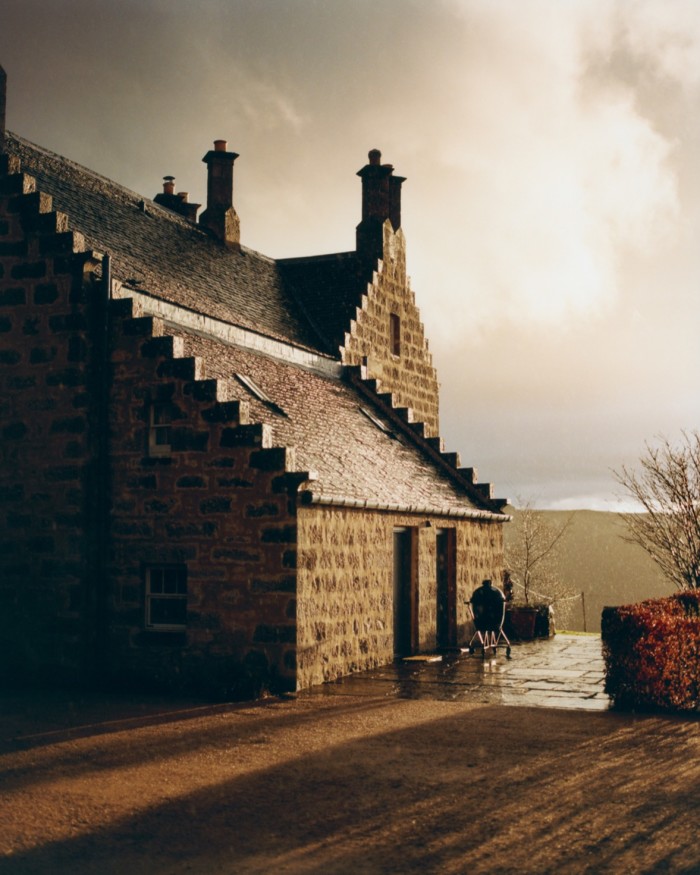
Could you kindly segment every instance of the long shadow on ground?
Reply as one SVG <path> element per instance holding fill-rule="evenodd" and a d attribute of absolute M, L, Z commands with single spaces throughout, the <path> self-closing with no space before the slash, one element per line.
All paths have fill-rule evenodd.
<path fill-rule="evenodd" d="M 103 822 L 91 824 L 88 810 L 76 835 L 50 841 L 35 836 L 33 845 L 0 860 L 0 872 L 33 875 L 152 873 L 363 873 L 489 873 L 497 870 L 547 873 L 619 871 L 700 872 L 700 849 L 697 845 L 700 793 L 700 740 L 697 721 L 653 716 L 634 718 L 613 713 L 590 714 L 501 707 L 438 710 L 438 719 L 411 718 L 411 725 L 389 729 L 393 715 L 420 714 L 422 702 L 337 700 L 303 705 L 290 702 L 237 715 L 217 715 L 168 727 L 150 727 L 69 742 L 29 753 L 45 757 L 40 762 L 20 761 L 12 771 L 13 754 L 3 757 L 10 769 L 0 785 L 9 795 L 6 805 L 28 793 L 38 802 L 56 781 L 67 788 L 66 805 L 78 806 L 78 794 L 69 783 L 78 776 L 99 783 L 103 774 L 122 776 L 128 803 Z M 142 804 L 136 791 L 142 770 L 152 769 L 164 782 L 195 754 L 198 773 L 209 784 L 153 804 Z M 346 743 L 333 741 L 345 725 L 353 737 Z M 112 804 L 113 783 L 105 783 L 105 806 Z"/>

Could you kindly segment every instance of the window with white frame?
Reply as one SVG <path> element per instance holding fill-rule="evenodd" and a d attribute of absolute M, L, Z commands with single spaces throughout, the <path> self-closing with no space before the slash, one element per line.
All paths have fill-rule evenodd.
<path fill-rule="evenodd" d="M 171 424 L 173 420 L 173 409 L 171 401 L 155 401 L 150 404 L 149 419 L 149 429 L 148 452 L 149 456 L 160 456 L 171 455 Z"/>
<path fill-rule="evenodd" d="M 186 565 L 154 565 L 145 567 L 145 623 L 147 628 L 160 629 L 183 630 L 186 625 L 187 601 L 187 586 Z"/>

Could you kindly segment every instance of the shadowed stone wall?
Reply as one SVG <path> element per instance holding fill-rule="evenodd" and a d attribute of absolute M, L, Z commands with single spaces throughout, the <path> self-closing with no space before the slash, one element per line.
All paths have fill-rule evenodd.
<path fill-rule="evenodd" d="M 109 610 L 109 663 L 113 675 L 236 696 L 255 695 L 264 689 L 283 690 L 295 688 L 295 593 L 296 531 L 294 494 L 299 477 L 287 474 L 292 451 L 271 446 L 269 427 L 248 422 L 247 403 L 228 399 L 229 381 L 205 378 L 201 359 L 182 356 L 182 341 L 163 333 L 162 323 L 154 317 L 137 317 L 115 322 L 112 353 L 113 375 L 111 414 L 112 505 L 111 538 L 113 559 Z M 187 630 L 173 631 L 144 628 L 145 567 L 179 563 L 187 568 Z M 150 406 L 167 403 L 172 418 L 169 433 L 171 452 L 164 455 L 149 455 Z M 125 299 L 116 305 L 123 310 L 133 304 Z"/>
<path fill-rule="evenodd" d="M 94 468 L 95 412 L 92 394 L 94 375 L 94 347 L 89 338 L 96 316 L 95 300 L 100 288 L 90 280 L 98 263 L 86 249 L 81 235 L 69 231 L 67 217 L 53 209 L 52 199 L 36 191 L 35 179 L 22 172 L 17 159 L 0 154 L 0 676 L 13 680 L 46 676 L 64 681 L 82 673 L 89 663 L 87 644 L 91 634 L 94 602 L 87 583 L 94 556 L 94 515 L 89 496 L 96 477 Z"/>

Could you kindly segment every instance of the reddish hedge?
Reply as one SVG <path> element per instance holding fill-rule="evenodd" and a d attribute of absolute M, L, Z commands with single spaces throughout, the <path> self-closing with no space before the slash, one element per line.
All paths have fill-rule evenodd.
<path fill-rule="evenodd" d="M 700 703 L 700 592 L 694 590 L 674 594 L 666 598 L 650 600 L 633 605 L 603 608 L 601 629 L 606 672 L 605 690 L 617 706 L 689 711 L 697 709 Z"/>

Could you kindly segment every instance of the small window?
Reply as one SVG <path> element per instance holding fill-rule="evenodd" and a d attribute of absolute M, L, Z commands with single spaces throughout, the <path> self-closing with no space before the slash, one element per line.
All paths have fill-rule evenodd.
<path fill-rule="evenodd" d="M 181 565 L 162 565 L 145 568 L 145 588 L 146 628 L 182 630 L 186 627 L 187 592 L 186 567 Z"/>
<path fill-rule="evenodd" d="M 397 434 L 390 429 L 390 428 L 367 409 L 363 407 L 357 408 L 381 431 L 393 439 L 403 444 L 403 442 Z"/>
<path fill-rule="evenodd" d="M 393 356 L 400 356 L 401 340 L 401 321 L 399 316 L 394 313 L 390 313 L 390 350 Z"/>
<path fill-rule="evenodd" d="M 162 456 L 171 454 L 171 424 L 173 420 L 173 408 L 171 402 L 153 402 L 150 407 L 149 420 L 149 440 L 148 451 L 150 456 Z"/>
<path fill-rule="evenodd" d="M 273 411 L 286 417 L 288 416 L 284 409 L 271 399 L 263 389 L 259 386 L 257 382 L 250 377 L 236 372 L 234 375 L 239 382 L 255 397 L 262 402 Z"/>
<path fill-rule="evenodd" d="M 247 390 L 257 398 L 265 403 L 270 404 L 274 403 L 272 400 L 251 377 L 236 372 L 235 376 Z"/>

